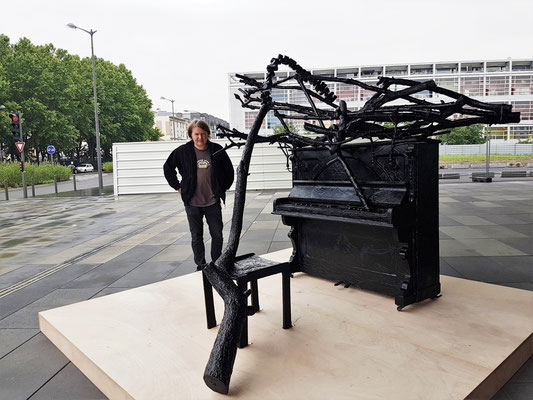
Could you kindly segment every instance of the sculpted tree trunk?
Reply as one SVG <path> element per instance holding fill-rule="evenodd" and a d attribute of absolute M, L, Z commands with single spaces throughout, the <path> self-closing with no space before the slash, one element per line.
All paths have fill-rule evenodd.
<path fill-rule="evenodd" d="M 224 314 L 211 354 L 204 373 L 204 381 L 209 388 L 219 393 L 227 395 L 243 322 L 246 316 L 248 291 L 242 292 L 230 277 L 229 273 L 233 267 L 241 233 L 246 193 L 247 179 L 250 161 L 256 137 L 269 107 L 269 104 L 263 104 L 248 136 L 241 160 L 238 166 L 232 222 L 228 243 L 220 257 L 213 263 L 204 268 L 204 272 L 211 284 L 223 299 L 225 307 Z"/>

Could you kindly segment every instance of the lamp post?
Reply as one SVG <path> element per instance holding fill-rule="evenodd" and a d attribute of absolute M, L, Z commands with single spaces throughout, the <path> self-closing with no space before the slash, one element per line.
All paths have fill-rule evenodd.
<path fill-rule="evenodd" d="M 174 113 L 174 99 L 169 99 L 162 96 L 161 95 L 161 99 L 164 100 L 170 101 L 172 105 L 172 138 L 173 140 L 177 140 L 175 132 L 175 128 Z"/>
<path fill-rule="evenodd" d="M 100 195 L 103 194 L 102 162 L 101 157 L 100 137 L 99 124 L 98 114 L 97 99 L 96 82 L 95 65 L 94 48 L 93 43 L 93 35 L 98 31 L 88 30 L 84 29 L 77 26 L 70 22 L 67 26 L 73 29 L 79 29 L 89 34 L 91 38 L 91 51 L 92 71 L 93 83 L 94 105 L 95 122 L 96 140 L 97 166 L 98 170 L 99 190 Z"/>

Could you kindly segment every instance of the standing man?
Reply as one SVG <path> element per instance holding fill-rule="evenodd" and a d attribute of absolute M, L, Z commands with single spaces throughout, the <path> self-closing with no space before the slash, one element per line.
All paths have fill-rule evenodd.
<path fill-rule="evenodd" d="M 165 177 L 171 187 L 179 192 L 184 203 L 192 239 L 191 243 L 195 261 L 198 270 L 203 268 L 206 263 L 203 236 L 203 217 L 205 216 L 208 225 L 211 238 L 211 258 L 213 262 L 221 255 L 223 240 L 222 232 L 223 228 L 221 209 L 221 200 L 225 203 L 225 193 L 232 185 L 234 178 L 234 171 L 233 166 L 227 154 L 220 145 L 209 141 L 210 135 L 210 129 L 208 124 L 201 120 L 195 120 L 188 126 L 188 135 L 191 141 L 178 147 L 170 154 L 163 167 Z M 177 179 L 176 167 L 182 178 L 181 182 Z M 217 155 L 213 154 L 220 150 Z"/>

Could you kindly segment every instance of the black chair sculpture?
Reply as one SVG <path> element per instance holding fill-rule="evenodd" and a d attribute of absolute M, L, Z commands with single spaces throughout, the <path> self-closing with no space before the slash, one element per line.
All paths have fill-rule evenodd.
<path fill-rule="evenodd" d="M 245 348 L 248 344 L 248 317 L 260 311 L 258 287 L 258 280 L 262 278 L 281 273 L 282 277 L 282 325 L 283 329 L 288 329 L 292 327 L 291 317 L 290 290 L 291 266 L 289 262 L 280 263 L 256 256 L 253 252 L 245 255 L 236 257 L 234 269 L 231 270 L 230 277 L 236 282 L 238 287 L 243 293 L 250 289 L 251 300 L 251 305 L 247 309 L 247 314 L 243 323 L 240 335 L 239 348 Z M 216 326 L 216 320 L 212 286 L 204 273 L 202 273 L 207 323 L 207 328 L 210 329 Z M 252 286 L 248 290 L 248 283 Z"/>

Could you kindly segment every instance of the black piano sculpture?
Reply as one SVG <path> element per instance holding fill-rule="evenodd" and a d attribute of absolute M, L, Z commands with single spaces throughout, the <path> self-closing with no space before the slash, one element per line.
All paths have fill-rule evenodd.
<path fill-rule="evenodd" d="M 293 173 L 293 187 L 288 197 L 276 199 L 273 213 L 281 215 L 284 223 L 293 227 L 289 233 L 293 246 L 293 252 L 289 265 L 289 273 L 298 271 L 331 280 L 337 284 L 350 285 L 392 296 L 398 308 L 440 295 L 438 229 L 438 141 L 430 137 L 448 133 L 452 128 L 477 124 L 502 124 L 520 121 L 519 113 L 512 112 L 511 105 L 480 102 L 458 93 L 438 86 L 432 80 L 421 82 L 382 76 L 375 87 L 354 79 L 313 75 L 288 57 L 280 55 L 268 64 L 266 80 L 260 81 L 241 75 L 236 75 L 245 85 L 241 96 L 235 95 L 243 107 L 257 111 L 257 116 L 248 134 L 220 127 L 218 134 L 230 140 L 226 148 L 245 145 L 241 161 L 238 167 L 232 224 L 228 244 L 220 258 L 203 269 L 205 283 L 213 285 L 225 302 L 224 316 L 203 379 L 211 390 L 227 394 L 237 349 L 247 325 L 249 290 L 241 283 L 253 280 L 242 277 L 248 274 L 261 277 L 261 268 L 272 268 L 271 264 L 262 265 L 258 256 L 242 263 L 236 256 L 242 225 L 248 170 L 254 143 L 276 143 L 286 155 Z M 357 86 L 375 93 L 360 110 L 348 110 L 344 100 L 338 101 L 328 85 L 334 83 Z M 272 90 L 287 89 L 304 94 L 308 105 L 273 101 Z M 284 128 L 284 132 L 270 136 L 259 136 L 259 130 L 267 113 L 273 113 Z M 292 133 L 287 120 L 305 120 L 304 128 L 313 135 Z M 427 91 L 438 94 L 440 102 L 432 102 L 415 95 Z M 287 77 L 278 80 L 276 72 L 280 64 L 288 66 L 291 71 Z M 290 302 L 287 319 L 284 300 L 284 328 L 290 327 Z M 288 290 L 288 279 L 284 279 L 284 296 Z"/>

